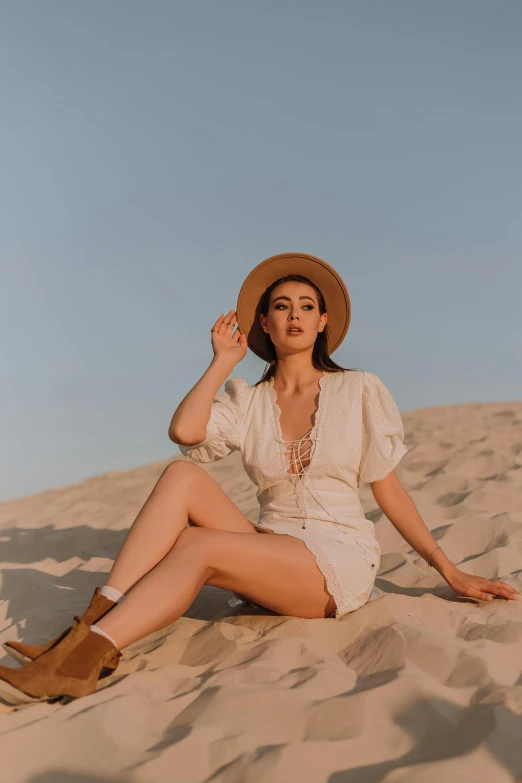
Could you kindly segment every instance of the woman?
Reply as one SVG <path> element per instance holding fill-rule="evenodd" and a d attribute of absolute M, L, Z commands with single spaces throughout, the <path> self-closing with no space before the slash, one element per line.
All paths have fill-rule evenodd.
<path fill-rule="evenodd" d="M 187 610 L 204 584 L 220 587 L 280 614 L 309 618 L 340 617 L 364 605 L 371 595 L 381 554 L 372 523 L 364 517 L 358 494 L 359 480 L 369 482 L 378 505 L 411 546 L 436 569 L 458 594 L 489 601 L 494 595 L 515 600 L 518 591 L 504 583 L 463 573 L 447 558 L 430 533 L 393 470 L 406 451 L 401 418 L 389 391 L 375 374 L 340 368 L 329 356 L 343 340 L 350 322 L 350 301 L 344 282 L 333 268 L 320 259 L 305 254 L 282 254 L 263 261 L 247 277 L 239 295 L 237 309 L 219 317 L 211 330 L 214 356 L 208 369 L 174 412 L 168 435 L 192 461 L 174 461 L 167 466 L 130 530 L 104 587 L 97 588 L 85 614 L 56 639 L 39 646 L 9 641 L 4 648 L 25 664 L 20 668 L 0 667 L 0 696 L 13 703 L 54 698 L 74 698 L 94 692 L 99 676 L 116 669 L 123 648 L 173 622 Z M 257 486 L 261 514 L 256 525 L 246 518 L 205 470 L 194 464 L 222 459 L 233 450 L 240 450 L 246 471 Z M 239 376 L 226 381 L 224 393 L 216 392 L 246 354 L 248 346 L 269 365 L 262 379 L 251 387 Z"/>

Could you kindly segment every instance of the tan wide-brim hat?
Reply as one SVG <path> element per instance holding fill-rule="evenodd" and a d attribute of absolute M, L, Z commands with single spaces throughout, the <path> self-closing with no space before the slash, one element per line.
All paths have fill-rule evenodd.
<path fill-rule="evenodd" d="M 348 330 L 351 316 L 351 307 L 349 295 L 345 284 L 340 275 L 325 261 L 312 255 L 303 253 L 283 253 L 271 257 L 258 264 L 249 274 L 245 280 L 239 293 L 236 312 L 239 331 L 247 336 L 248 346 L 260 358 L 267 362 L 270 358 L 267 352 L 267 336 L 260 323 L 260 299 L 266 288 L 279 278 L 292 273 L 303 275 L 312 281 L 322 293 L 325 301 L 328 318 L 327 324 L 329 333 L 328 351 L 331 355 L 342 342 Z"/>

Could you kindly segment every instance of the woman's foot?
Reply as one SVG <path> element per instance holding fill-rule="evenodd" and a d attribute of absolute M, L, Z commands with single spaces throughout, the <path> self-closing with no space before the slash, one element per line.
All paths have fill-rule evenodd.
<path fill-rule="evenodd" d="M 9 703 L 15 705 L 52 699 L 69 699 L 78 698 L 95 692 L 102 669 L 112 662 L 117 667 L 121 654 L 114 644 L 105 637 L 91 630 L 89 625 L 81 617 L 75 617 L 75 623 L 64 638 L 35 660 L 19 668 L 0 667 L 0 697 Z"/>
<path fill-rule="evenodd" d="M 25 664 L 37 659 L 51 649 L 68 635 L 72 628 L 71 626 L 50 641 L 46 643 L 38 645 L 33 645 L 18 641 L 8 641 L 3 644 L 5 651 L 20 663 Z M 103 617 L 107 612 L 115 606 L 117 602 L 108 598 L 100 593 L 101 587 L 96 587 L 89 606 L 81 617 L 82 620 L 89 625 L 93 624 Z M 116 669 L 117 663 L 116 661 L 113 666 L 110 661 L 106 667 L 112 669 Z"/>

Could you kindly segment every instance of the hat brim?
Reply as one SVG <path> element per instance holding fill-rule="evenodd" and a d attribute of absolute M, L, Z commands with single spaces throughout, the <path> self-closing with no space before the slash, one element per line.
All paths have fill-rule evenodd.
<path fill-rule="evenodd" d="M 239 331 L 247 336 L 248 346 L 257 356 L 265 361 L 269 361 L 267 350 L 266 335 L 260 323 L 260 299 L 266 288 L 276 280 L 288 274 L 300 274 L 310 279 L 319 289 L 323 295 L 328 315 L 329 342 L 328 347 L 329 354 L 333 353 L 341 343 L 348 330 L 351 317 L 351 305 L 347 288 L 339 274 L 323 260 L 312 255 L 300 253 L 283 253 L 271 257 L 258 264 L 249 274 L 243 284 L 239 293 L 236 312 Z"/>

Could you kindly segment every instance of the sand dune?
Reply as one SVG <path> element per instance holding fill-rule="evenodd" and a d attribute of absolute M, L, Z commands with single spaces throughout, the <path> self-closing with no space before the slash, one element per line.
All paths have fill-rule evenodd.
<path fill-rule="evenodd" d="M 102 681 L 97 693 L 64 706 L 41 704 L 15 709 L 0 703 L 0 778 L 11 783 L 144 783 L 173 780 L 185 783 L 215 782 L 334 783 L 481 781 L 500 783 L 522 779 L 522 601 L 479 602 L 460 597 L 415 553 L 379 510 L 367 485 L 361 485 L 361 497 L 366 516 L 373 521 L 383 554 L 373 598 L 366 606 L 340 619 L 306 620 L 227 603 L 233 594 L 205 586 L 186 614 L 169 628 L 128 648 L 114 677 Z M 396 471 L 432 532 L 451 559 L 467 572 L 499 578 L 522 590 L 522 401 L 437 407 L 403 413 L 409 451 Z M 95 586 L 101 584 L 126 533 L 168 460 L 134 470 L 111 473 L 0 505 L 0 642 L 16 637 L 36 642 L 50 638 L 85 608 Z M 252 521 L 258 520 L 255 492 L 237 454 L 206 468 Z"/>

